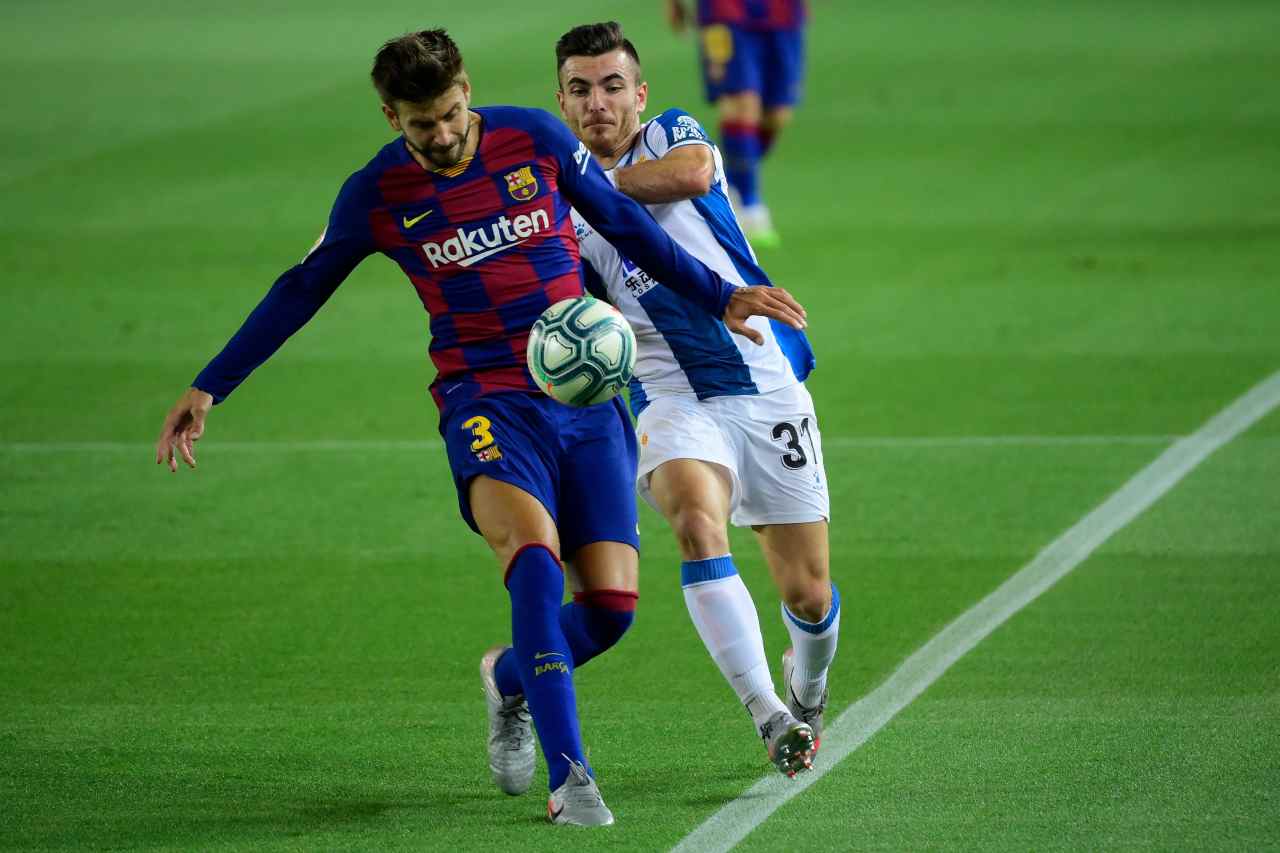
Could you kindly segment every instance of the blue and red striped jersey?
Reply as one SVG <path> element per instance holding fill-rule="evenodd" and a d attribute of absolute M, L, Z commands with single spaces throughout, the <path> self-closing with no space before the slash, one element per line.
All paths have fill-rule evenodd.
<path fill-rule="evenodd" d="M 698 0 L 698 25 L 728 24 L 751 30 L 778 30 L 795 29 L 803 26 L 807 18 L 806 0 Z"/>
<path fill-rule="evenodd" d="M 480 141 L 473 157 L 448 170 L 428 171 L 416 162 L 401 137 L 383 147 L 366 166 L 349 177 L 340 190 L 322 238 L 302 262 L 283 274 L 224 349 L 206 366 L 193 384 L 220 402 L 313 316 L 360 261 L 376 251 L 395 261 L 406 274 L 430 317 L 430 356 L 438 373 L 430 389 L 441 410 L 463 400 L 501 391 L 541 393 L 526 369 L 525 350 L 530 329 L 542 311 L 555 301 L 584 293 L 584 278 L 570 211 L 573 207 L 647 272 L 685 285 L 682 293 L 714 316 L 722 316 L 734 288 L 674 244 L 646 210 L 613 188 L 587 150 L 560 121 L 545 111 L 512 107 L 478 108 Z"/>

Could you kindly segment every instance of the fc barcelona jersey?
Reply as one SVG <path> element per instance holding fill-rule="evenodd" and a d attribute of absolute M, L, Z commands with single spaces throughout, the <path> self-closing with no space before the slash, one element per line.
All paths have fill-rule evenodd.
<path fill-rule="evenodd" d="M 475 155 L 449 169 L 429 172 L 412 157 L 402 137 L 388 144 L 342 185 L 321 239 L 301 263 L 284 273 L 224 349 L 203 370 L 193 384 L 220 402 L 314 314 L 358 264 L 376 251 L 400 265 L 430 318 L 429 354 L 437 372 L 430 391 L 442 411 L 462 400 L 502 391 L 540 393 L 525 365 L 525 347 L 534 320 L 554 301 L 584 293 L 584 278 L 570 210 L 574 208 L 642 267 L 667 281 L 682 282 L 681 294 L 710 314 L 721 316 L 735 287 L 678 248 L 644 209 L 614 189 L 584 147 L 562 123 L 544 111 L 510 107 L 475 108 L 481 135 Z"/>

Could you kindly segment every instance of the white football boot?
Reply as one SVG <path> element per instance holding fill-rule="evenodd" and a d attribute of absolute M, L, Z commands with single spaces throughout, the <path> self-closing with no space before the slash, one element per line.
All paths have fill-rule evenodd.
<path fill-rule="evenodd" d="M 586 826 L 605 826 L 614 824 L 614 816 L 603 800 L 596 782 L 587 771 L 584 764 L 570 760 L 570 774 L 562 785 L 550 794 L 547 807 L 548 820 L 554 824 Z"/>
<path fill-rule="evenodd" d="M 791 778 L 795 777 L 798 772 L 812 768 L 812 757 L 815 747 L 813 732 L 809 725 L 797 719 L 788 711 L 779 711 L 774 714 L 760 727 L 759 732 L 766 746 L 770 759 L 779 771 Z"/>
<path fill-rule="evenodd" d="M 530 786 L 536 766 L 536 750 L 531 716 L 525 696 L 503 697 L 498 689 L 494 676 L 496 661 L 509 647 L 497 646 L 487 651 L 480 661 L 480 674 L 485 696 L 489 726 L 488 751 L 489 766 L 493 780 L 501 790 L 510 795 L 524 794 Z"/>

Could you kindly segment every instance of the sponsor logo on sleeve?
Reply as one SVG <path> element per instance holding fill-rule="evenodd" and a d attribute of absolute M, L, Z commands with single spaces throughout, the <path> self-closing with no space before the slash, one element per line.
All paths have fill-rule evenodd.
<path fill-rule="evenodd" d="M 689 140 L 706 141 L 706 135 L 696 119 L 687 115 L 678 116 L 676 123 L 670 130 L 672 144 Z"/>
<path fill-rule="evenodd" d="M 580 142 L 578 147 L 573 156 L 575 163 L 579 168 L 579 173 L 584 175 L 590 162 L 590 154 L 584 143 Z"/>

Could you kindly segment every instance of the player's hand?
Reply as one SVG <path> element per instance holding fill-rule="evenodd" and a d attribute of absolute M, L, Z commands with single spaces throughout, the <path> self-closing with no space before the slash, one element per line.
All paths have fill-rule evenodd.
<path fill-rule="evenodd" d="M 778 287 L 760 286 L 737 287 L 730 300 L 723 318 L 726 327 L 732 332 L 743 335 L 758 345 L 764 344 L 764 338 L 759 332 L 747 325 L 746 320 L 752 316 L 762 316 L 781 321 L 796 329 L 804 329 L 807 325 L 805 309 L 784 289 Z"/>
<path fill-rule="evenodd" d="M 174 474 L 178 470 L 177 459 L 178 454 L 190 468 L 195 468 L 194 443 L 203 435 L 206 416 L 213 404 L 213 398 L 209 393 L 190 387 L 171 409 L 166 417 L 156 445 L 156 464 L 166 463 Z"/>
<path fill-rule="evenodd" d="M 688 23 L 688 15 L 682 0 L 667 0 L 667 15 L 669 24 L 673 32 L 677 34 L 683 34 L 687 27 Z"/>

